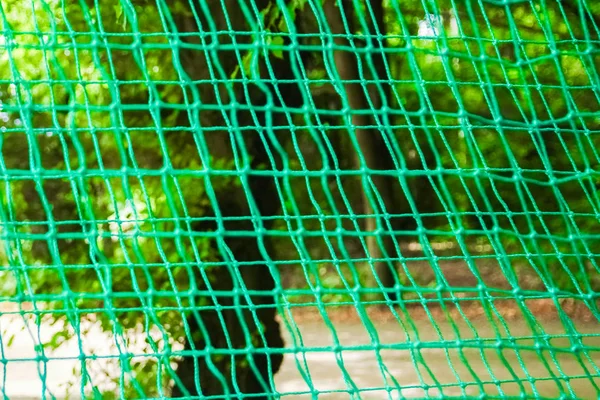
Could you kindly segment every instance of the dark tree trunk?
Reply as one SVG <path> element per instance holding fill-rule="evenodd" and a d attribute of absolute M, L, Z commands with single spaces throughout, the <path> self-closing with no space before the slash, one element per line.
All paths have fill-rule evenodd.
<path fill-rule="evenodd" d="M 377 171 L 394 170 L 393 158 L 384 141 L 385 132 L 370 127 L 376 125 L 374 117 L 360 112 L 372 109 L 369 100 L 375 109 L 380 109 L 383 104 L 389 104 L 389 83 L 384 82 L 387 78 L 384 61 L 385 53 L 374 51 L 371 60 L 363 59 L 363 70 L 370 73 L 372 79 L 381 80 L 381 88 L 372 83 L 365 88 L 359 83 L 345 83 L 344 88 L 347 101 L 352 114 L 351 123 L 354 128 L 358 148 L 355 152 L 354 168 L 362 168 L 360 157 L 361 153 L 364 160 L 364 166 Z M 392 234 L 370 234 L 367 239 L 367 245 L 370 258 L 375 259 L 374 264 L 376 272 L 384 288 L 392 288 L 397 281 L 394 262 L 383 259 L 397 257 Z M 337 35 L 348 35 L 355 34 L 353 1 L 326 0 L 324 4 L 324 9 L 331 32 Z M 357 81 L 361 80 L 357 55 L 349 49 L 334 51 L 334 62 L 339 78 L 343 81 Z M 394 198 L 395 179 L 379 174 L 372 174 L 370 177 L 389 214 L 399 213 L 398 203 Z M 364 187 L 362 193 L 362 214 L 371 215 L 383 213 L 368 182 L 364 181 Z M 366 12 L 370 33 L 375 36 L 374 24 L 376 24 L 380 34 L 385 35 L 385 29 L 383 21 L 383 8 L 381 2 L 375 1 L 370 4 L 375 17 L 374 21 L 369 17 L 370 13 Z M 386 220 L 381 217 L 366 218 L 365 230 L 374 233 L 378 228 L 388 230 Z M 335 44 L 339 46 L 350 46 L 350 42 L 345 37 L 335 36 Z M 372 44 L 376 49 L 381 47 L 377 40 L 371 40 Z M 374 71 L 367 71 L 367 63 L 373 64 Z M 397 223 L 392 219 L 393 229 L 398 229 Z M 389 292 L 392 300 L 397 298 L 394 292 Z M 344 27 L 343 13 L 349 30 Z"/>
<path fill-rule="evenodd" d="M 233 160 L 236 152 L 242 164 L 244 153 L 251 157 L 250 168 L 236 176 L 238 185 L 226 185 L 216 192 L 215 216 L 220 217 L 222 236 L 215 241 L 215 246 L 225 263 L 208 271 L 208 280 L 201 289 L 214 291 L 216 295 L 194 299 L 205 303 L 185 317 L 189 329 L 185 342 L 184 355 L 176 367 L 177 378 L 172 391 L 172 397 L 191 396 L 222 396 L 226 398 L 239 398 L 252 393 L 256 399 L 268 399 L 273 391 L 270 379 L 279 369 L 283 359 L 281 349 L 284 345 L 276 317 L 276 266 L 267 262 L 273 256 L 269 238 L 264 235 L 272 226 L 272 219 L 264 219 L 278 214 L 281 206 L 274 176 L 254 173 L 261 165 L 268 170 L 273 170 L 272 159 L 279 164 L 275 143 L 282 134 L 269 131 L 269 127 L 287 125 L 284 114 L 271 109 L 261 110 L 264 105 L 298 107 L 302 98 L 298 85 L 293 84 L 274 85 L 273 80 L 296 80 L 288 57 L 281 59 L 270 57 L 272 77 L 264 61 L 259 68 L 263 84 L 261 88 L 255 83 L 231 83 L 228 90 L 224 84 L 211 84 L 209 72 L 216 59 L 227 75 L 217 77 L 227 81 L 239 62 L 234 52 L 218 51 L 208 64 L 206 54 L 202 51 L 187 50 L 180 55 L 182 64 L 192 81 L 208 80 L 205 84 L 200 83 L 196 85 L 202 104 L 229 106 L 233 97 L 240 106 L 226 117 L 219 111 L 201 111 L 199 119 L 202 126 L 220 127 L 224 130 L 201 133 L 201 128 L 192 134 L 202 136 L 213 159 Z M 177 22 L 178 32 L 214 32 L 207 22 L 207 17 L 200 15 L 200 25 L 187 15 Z M 236 2 L 226 11 L 233 31 L 250 32 L 246 17 L 235 6 Z M 214 29 L 226 30 L 225 17 L 220 1 L 209 6 Z M 219 229 L 216 218 L 214 223 L 196 224 L 194 229 L 200 231 Z M 194 126 L 188 115 L 182 115 L 178 126 Z M 254 2 L 260 11 L 266 6 L 267 1 L 259 0 Z M 231 44 L 233 40 L 226 36 L 219 36 L 218 41 Z M 236 38 L 237 42 L 248 42 L 251 38 L 241 36 Z M 200 38 L 186 40 L 201 45 Z M 210 181 L 217 181 L 220 176 L 213 176 Z M 218 40 L 209 36 L 207 42 Z"/>

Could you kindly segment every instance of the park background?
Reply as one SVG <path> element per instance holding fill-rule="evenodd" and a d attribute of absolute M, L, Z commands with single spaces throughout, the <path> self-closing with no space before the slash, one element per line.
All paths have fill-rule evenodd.
<path fill-rule="evenodd" d="M 284 332 L 283 366 L 275 382 L 262 382 L 261 390 L 308 397 L 321 391 L 332 396 L 411 396 L 503 394 L 503 390 L 547 396 L 586 397 L 598 392 L 598 323 L 600 188 L 599 67 L 600 6 L 590 1 L 350 1 L 268 0 L 219 2 L 2 0 L 0 50 L 0 241 L 0 300 L 3 304 L 0 354 L 5 390 L 11 387 L 10 371 L 22 371 L 46 389 L 46 372 L 62 349 L 73 364 L 75 380 L 69 392 L 148 398 L 168 394 L 181 364 L 176 352 L 213 335 L 214 362 L 189 367 L 182 385 L 194 389 L 196 370 L 206 375 L 209 392 L 217 393 L 232 370 L 245 379 L 260 368 L 247 353 L 265 347 L 265 332 Z M 86 357 L 85 338 L 105 337 L 112 346 L 105 357 Z M 137 338 L 146 344 L 144 350 L 124 351 Z M 9 357 L 4 351 L 17 343 L 24 349 Z M 197 314 L 201 312 L 211 333 L 202 332 Z M 326 378 L 341 385 L 335 388 L 317 383 Z M 301 361 L 321 353 L 329 360 Z M 421 355 L 431 349 L 433 360 Z"/>

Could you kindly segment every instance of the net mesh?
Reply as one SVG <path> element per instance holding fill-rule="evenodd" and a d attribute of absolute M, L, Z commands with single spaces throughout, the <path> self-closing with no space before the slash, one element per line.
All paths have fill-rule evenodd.
<path fill-rule="evenodd" d="M 0 0 L 0 372 L 3 397 L 65 398 L 442 398 L 594 398 L 600 395 L 599 273 L 600 147 L 600 4 L 591 0 L 385 0 L 172 0 Z"/>

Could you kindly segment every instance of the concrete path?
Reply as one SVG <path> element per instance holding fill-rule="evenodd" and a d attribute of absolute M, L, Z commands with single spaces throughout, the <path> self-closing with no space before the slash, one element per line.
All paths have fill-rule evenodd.
<path fill-rule="evenodd" d="M 345 350 L 338 355 L 323 348 L 333 344 L 332 332 L 323 323 L 309 322 L 300 325 L 302 343 L 298 336 L 295 341 L 286 329 L 287 347 L 305 347 L 313 350 L 288 355 L 280 372 L 276 377 L 276 387 L 285 399 L 310 399 L 309 391 L 316 390 L 328 392 L 347 389 L 353 386 L 361 390 L 360 399 L 386 399 L 390 392 L 393 399 L 398 397 L 398 391 L 390 389 L 398 384 L 404 397 L 437 396 L 440 392 L 435 388 L 436 381 L 441 385 L 447 385 L 442 392 L 446 395 L 480 394 L 477 379 L 484 382 L 486 393 L 493 395 L 502 394 L 491 381 L 514 379 L 512 373 L 525 380 L 533 382 L 540 395 L 553 397 L 558 394 L 556 383 L 549 379 L 551 372 L 557 375 L 585 376 L 585 371 L 574 354 L 545 352 L 544 360 L 534 351 L 517 352 L 506 349 L 499 353 L 493 345 L 483 352 L 476 348 L 451 349 L 446 353 L 441 347 L 424 349 L 419 352 L 404 350 L 389 350 L 378 353 L 369 348 L 373 340 L 362 324 L 356 322 L 336 323 L 336 334 L 341 346 L 361 346 L 365 349 Z M 91 326 L 80 342 L 73 339 L 51 354 L 46 354 L 45 370 L 37 368 L 35 347 L 39 341 L 48 341 L 61 327 L 42 324 L 40 330 L 32 320 L 27 329 L 21 317 L 14 315 L 0 315 L 0 360 L 0 382 L 5 396 L 11 399 L 40 399 L 44 384 L 58 398 L 65 396 L 69 381 L 75 384 L 72 398 L 80 398 L 78 391 L 80 381 L 74 376 L 81 364 L 79 354 L 94 354 L 101 359 L 85 361 L 97 386 L 110 390 L 112 384 L 99 378 L 101 370 L 119 376 L 119 365 L 100 358 L 119 355 L 111 336 Z M 456 332 L 447 324 L 433 324 L 423 321 L 418 324 L 419 338 L 423 344 L 447 340 L 448 347 L 457 340 Z M 388 321 L 377 326 L 378 342 L 392 344 L 418 340 L 414 335 L 408 336 L 397 323 Z M 570 380 L 571 389 L 581 398 L 597 398 L 598 394 L 591 379 L 584 378 Z M 600 352 L 591 352 L 589 360 L 584 360 L 584 364 L 598 380 L 600 364 Z M 580 328 L 591 335 L 585 343 L 600 349 L 598 324 Z M 121 348 L 137 354 L 143 352 L 144 344 L 135 338 L 127 343 L 120 343 Z M 530 336 L 528 328 L 523 324 L 511 324 L 512 336 Z M 480 338 L 494 338 L 493 330 L 482 323 L 476 330 Z M 516 383 L 504 383 L 500 389 L 506 394 L 517 394 L 521 390 Z M 464 323 L 460 328 L 460 339 L 467 340 L 475 335 Z M 349 399 L 348 393 L 331 393 L 318 396 L 327 399 Z M 547 333 L 560 333 L 564 331 L 560 323 L 544 326 Z M 557 337 L 553 345 L 559 347 L 569 347 L 568 338 Z M 521 341 L 523 345 L 534 345 L 534 338 Z M 427 392 L 421 388 L 424 383 L 435 387 Z M 472 384 L 466 386 L 463 394 L 460 382 Z M 12 334 L 16 335 L 9 348 L 8 343 Z M 505 358 L 512 368 L 512 372 L 501 358 Z M 391 392 L 385 391 L 386 381 Z"/>

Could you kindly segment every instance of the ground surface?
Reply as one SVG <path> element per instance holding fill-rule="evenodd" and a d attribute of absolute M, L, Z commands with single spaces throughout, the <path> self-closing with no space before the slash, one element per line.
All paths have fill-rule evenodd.
<path fill-rule="evenodd" d="M 516 395 L 524 391 L 542 396 L 557 397 L 562 392 L 572 398 L 597 398 L 600 378 L 600 319 L 589 304 L 568 299 L 554 299 L 543 292 L 543 285 L 534 273 L 520 275 L 519 286 L 522 290 L 540 291 L 540 298 L 521 301 L 495 298 L 501 290 L 513 290 L 497 262 L 487 259 L 476 263 L 476 274 L 463 261 L 445 261 L 440 264 L 436 275 L 428 262 L 412 262 L 407 268 L 424 289 L 443 277 L 448 290 L 440 292 L 442 297 L 429 293 L 421 304 L 415 296 L 401 306 L 350 304 L 343 306 L 328 304 L 292 304 L 281 310 L 280 318 L 286 344 L 286 354 L 282 368 L 275 378 L 275 385 L 284 398 L 297 399 L 311 398 L 310 393 L 320 393 L 319 398 L 348 399 L 347 390 L 357 389 L 361 398 L 376 399 L 405 397 L 438 396 L 441 392 L 447 396 L 479 395 L 483 390 L 488 394 Z M 36 399 L 41 397 L 43 383 L 58 397 L 65 393 L 61 385 L 73 379 L 73 369 L 79 365 L 81 352 L 100 356 L 95 360 L 86 360 L 91 372 L 106 371 L 119 372 L 118 366 L 105 367 L 109 360 L 118 360 L 119 351 L 110 335 L 92 326 L 81 342 L 74 340 L 63 345 L 58 351 L 47 354 L 46 369 L 37 369 L 35 348 L 36 342 L 48 340 L 60 327 L 28 321 L 29 331 L 20 331 L 25 324 L 19 315 L 10 313 L 15 307 L 4 304 L 0 313 L 0 360 L 0 382 L 5 395 L 12 399 Z M 127 344 L 127 350 L 140 352 L 135 340 Z M 467 291 L 482 284 L 487 288 L 487 292 Z M 7 342 L 11 333 L 18 333 L 9 347 Z M 558 385 L 554 378 L 569 377 Z"/>
<path fill-rule="evenodd" d="M 544 302 L 536 306 L 538 336 L 533 335 L 532 327 L 509 307 L 498 307 L 503 323 L 492 323 L 474 306 L 465 307 L 465 312 L 451 311 L 447 314 L 435 307 L 428 313 L 413 306 L 409 324 L 405 314 L 398 313 L 399 319 L 390 311 L 377 307 L 369 308 L 363 318 L 350 308 L 327 311 L 327 320 L 315 310 L 293 310 L 281 317 L 287 352 L 281 371 L 275 377 L 276 388 L 285 398 L 296 399 L 310 398 L 309 393 L 321 393 L 318 398 L 333 399 L 346 399 L 350 396 L 343 391 L 356 388 L 364 399 L 386 399 L 389 391 L 395 399 L 400 394 L 405 397 L 436 396 L 442 392 L 447 396 L 478 395 L 483 388 L 489 394 L 518 395 L 522 390 L 515 381 L 521 380 L 529 393 L 535 387 L 540 396 L 556 397 L 559 391 L 551 376 L 570 378 L 561 382 L 566 395 L 572 390 L 575 398 L 595 398 L 599 396 L 593 384 L 599 379 L 600 357 L 600 326 L 597 322 L 577 318 L 574 323 L 585 351 L 578 354 L 570 352 L 571 340 L 560 320 L 552 316 L 552 307 Z M 20 333 L 9 348 L 3 348 L 2 359 L 9 360 L 4 371 L 0 368 L 0 377 L 5 373 L 4 390 L 10 399 L 39 399 L 43 388 L 41 374 L 45 374 L 46 385 L 58 398 L 65 392 L 61 385 L 73 379 L 72 370 L 79 365 L 80 346 L 85 353 L 115 357 L 119 354 L 110 335 L 97 329 L 91 329 L 81 343 L 71 341 L 53 353 L 47 353 L 46 371 L 36 368 L 33 337 L 38 337 L 37 331 Z M 17 328 L 23 322 L 5 315 L 0 318 L 0 324 L 4 332 Z M 118 365 L 107 369 L 102 358 L 87 364 L 92 372 L 106 370 L 118 373 Z M 58 328 L 43 324 L 40 328 L 41 339 L 47 338 Z M 534 349 L 539 338 L 545 338 L 550 348 L 542 353 Z M 496 345 L 499 340 L 507 347 L 499 351 Z M 135 352 L 134 346 L 128 346 L 129 351 Z"/>

